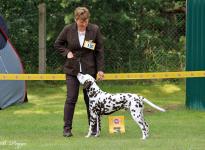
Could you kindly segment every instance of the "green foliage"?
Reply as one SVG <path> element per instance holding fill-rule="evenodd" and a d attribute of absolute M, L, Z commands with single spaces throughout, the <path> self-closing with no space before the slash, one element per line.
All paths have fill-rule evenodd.
<path fill-rule="evenodd" d="M 183 39 L 185 35 L 185 13 L 179 13 L 174 11 L 185 6 L 185 0 L 156 0 L 152 1 L 148 0 L 112 0 L 114 1 L 106 0 L 43 0 L 47 8 L 47 72 L 52 73 L 58 73 L 62 71 L 61 67 L 64 61 L 57 51 L 55 51 L 53 47 L 54 42 L 60 32 L 65 25 L 74 22 L 73 15 L 74 9 L 78 6 L 87 6 L 90 10 L 91 14 L 91 18 L 90 22 L 98 24 L 104 37 L 105 52 L 106 72 L 135 72 L 158 71 L 169 71 L 184 70 L 184 51 L 185 51 Z M 27 72 L 33 73 L 37 72 L 38 64 L 38 4 L 43 1 L 37 0 L 34 1 L 30 0 L 9 0 L 11 1 L 1 0 L 0 3 L 1 7 L 0 10 L 9 27 L 10 37 L 12 42 L 19 52 L 26 67 Z"/>
<path fill-rule="evenodd" d="M 19 1 L 13 0 L 8 1 L 4 0 L 1 0 L 0 3 L 0 11 L 4 18 L 6 23 L 7 23 L 9 30 L 9 36 L 13 45 L 24 59 L 23 59 L 26 66 L 30 65 L 29 66 L 36 69 L 38 66 L 37 67 L 38 57 L 38 27 L 38 10 L 37 5 L 39 4 L 31 0 L 26 1 L 24 0 L 17 0 Z"/>

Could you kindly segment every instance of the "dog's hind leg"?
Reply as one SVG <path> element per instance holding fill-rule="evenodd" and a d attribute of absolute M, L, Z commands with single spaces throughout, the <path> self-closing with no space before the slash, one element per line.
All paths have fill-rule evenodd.
<path fill-rule="evenodd" d="M 101 116 L 100 114 L 98 119 L 100 120 L 98 120 L 99 122 L 98 121 L 99 129 L 99 133 L 101 130 Z"/>
<path fill-rule="evenodd" d="M 145 121 L 144 119 L 143 112 L 139 110 L 133 109 L 129 110 L 131 111 L 131 114 L 133 118 L 139 126 L 141 130 L 142 134 L 142 139 L 145 140 L 148 136 L 149 129 L 148 125 Z"/>

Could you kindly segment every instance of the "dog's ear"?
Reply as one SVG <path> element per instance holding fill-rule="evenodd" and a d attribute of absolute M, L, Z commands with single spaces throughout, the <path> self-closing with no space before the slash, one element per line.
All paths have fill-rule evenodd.
<path fill-rule="evenodd" d="M 83 89 L 87 89 L 92 85 L 92 81 L 85 81 L 85 83 L 83 85 Z"/>

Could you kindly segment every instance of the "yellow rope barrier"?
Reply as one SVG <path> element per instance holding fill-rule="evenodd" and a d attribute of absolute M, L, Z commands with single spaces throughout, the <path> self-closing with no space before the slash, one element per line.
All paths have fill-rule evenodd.
<path fill-rule="evenodd" d="M 190 78 L 201 77 L 205 77 L 205 71 L 186 71 L 182 72 L 162 72 L 144 73 L 119 73 L 105 74 L 104 80 L 122 80 L 139 79 L 160 79 L 179 78 Z M 65 80 L 65 74 L 0 74 L 0 80 Z"/>
<path fill-rule="evenodd" d="M 201 77 L 205 77 L 205 71 L 187 71 L 183 72 L 161 72 L 145 73 L 128 73 L 112 74 L 106 74 L 105 76 L 105 80 L 117 80 L 134 79 L 161 79 L 178 78 L 186 78 Z"/>

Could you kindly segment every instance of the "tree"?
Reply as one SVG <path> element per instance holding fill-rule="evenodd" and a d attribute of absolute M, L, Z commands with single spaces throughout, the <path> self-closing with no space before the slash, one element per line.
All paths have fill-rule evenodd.
<path fill-rule="evenodd" d="M 62 57 L 53 49 L 53 44 L 59 33 L 65 25 L 74 22 L 73 15 L 74 9 L 78 6 L 85 6 L 89 8 L 91 13 L 91 22 L 98 24 L 101 28 L 104 38 L 106 68 L 106 72 L 131 72 L 158 71 L 171 71 L 182 70 L 184 65 L 185 17 L 185 0 L 156 0 L 152 1 L 148 0 L 112 0 L 114 1 L 106 0 L 43 0 L 47 7 L 47 58 L 48 72 L 56 73 L 61 72 L 61 66 L 63 62 Z M 43 1 L 38 0 L 34 1 L 30 0 L 17 0 L 19 1 L 11 0 L 1 0 L 0 2 L 1 8 L 0 9 L 4 18 L 9 26 L 10 37 L 12 41 L 22 57 L 26 66 L 27 72 L 37 72 L 38 62 L 38 4 Z"/>

